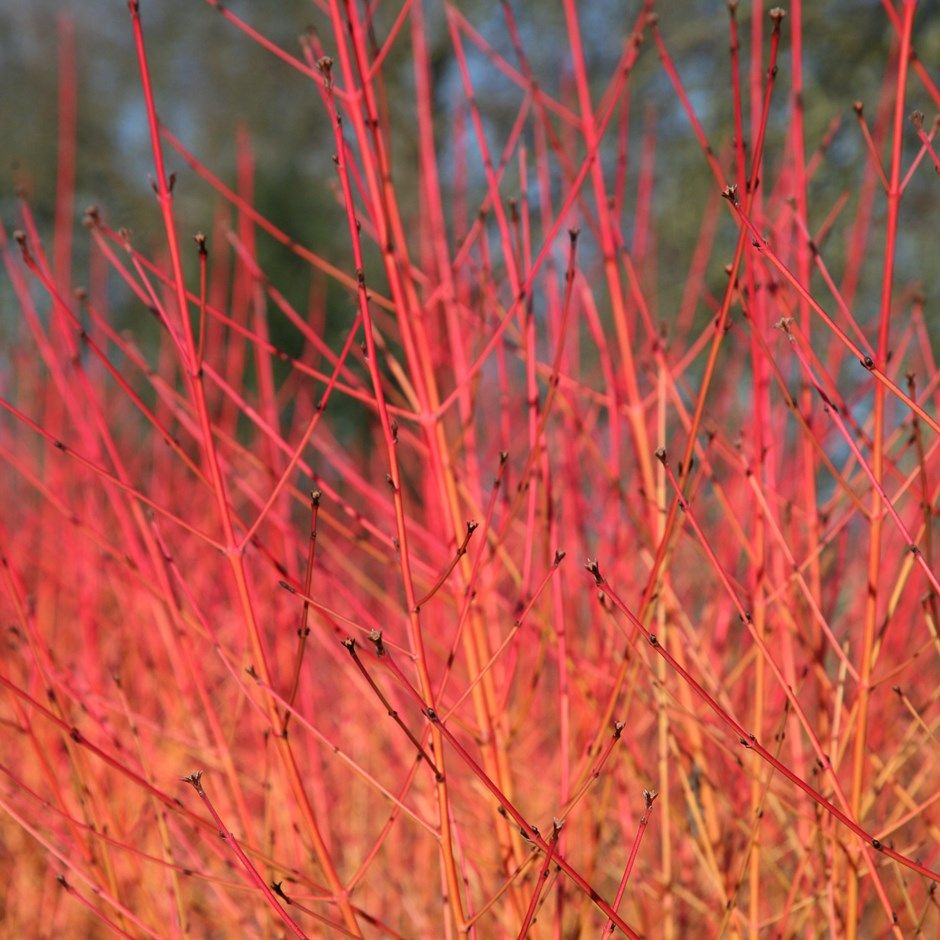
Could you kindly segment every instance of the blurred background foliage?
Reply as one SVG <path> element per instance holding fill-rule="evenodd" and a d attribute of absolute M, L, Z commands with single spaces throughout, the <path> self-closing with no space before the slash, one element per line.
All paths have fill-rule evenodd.
<path fill-rule="evenodd" d="M 141 3 L 160 116 L 189 149 L 229 185 L 235 184 L 235 138 L 240 124 L 248 129 L 256 161 L 255 198 L 257 208 L 285 231 L 348 271 L 353 266 L 334 184 L 332 135 L 319 96 L 308 81 L 226 23 L 208 3 L 197 0 L 145 0 Z M 46 237 L 51 236 L 56 180 L 58 18 L 71 17 L 76 35 L 79 112 L 76 225 L 86 205 L 96 204 L 111 227 L 131 229 L 135 243 L 154 252 L 161 245 L 159 219 L 150 185 L 152 164 L 128 13 L 122 0 L 0 0 L 0 116 L 0 210 L 7 228 L 17 227 L 16 186 L 25 186 Z M 867 162 L 851 104 L 862 99 L 873 122 L 894 35 L 879 0 L 826 0 L 805 4 L 806 150 L 813 151 L 834 119 L 841 121 L 824 165 L 812 184 L 810 214 L 818 225 L 843 190 L 855 199 Z M 630 86 L 630 181 L 634 187 L 644 127 L 656 130 L 654 215 L 659 259 L 652 277 L 660 319 L 678 302 L 705 208 L 717 192 L 651 41 L 646 42 Z M 717 0 L 656 4 L 662 32 L 716 151 L 728 147 L 732 136 L 726 4 Z M 926 165 L 916 176 L 903 202 L 898 285 L 918 283 L 926 295 L 928 318 L 940 298 L 937 277 L 937 178 Z M 413 83 L 409 36 L 403 29 L 384 66 L 396 183 L 406 215 L 418 212 Z M 565 22 L 559 3 L 517 0 L 512 4 L 534 72 L 543 88 L 575 105 Z M 596 105 L 639 12 L 639 3 L 594 0 L 579 7 Z M 425 2 L 432 58 L 443 184 L 448 185 L 455 114 L 464 97 L 441 2 Z M 313 25 L 329 47 L 330 25 L 322 4 L 301 0 L 266 3 L 232 0 L 226 6 L 294 55 L 300 56 L 299 34 Z M 476 91 L 493 148 L 502 146 L 523 94 L 469 45 Z M 259 234 L 259 256 L 267 275 L 299 310 L 306 308 L 317 275 L 290 253 Z M 210 230 L 221 200 L 172 153 L 181 231 Z M 509 62 L 516 63 L 500 4 L 490 0 L 459 0 L 458 9 Z M 790 48 L 785 20 L 781 64 L 766 152 L 772 182 L 789 110 Z M 937 79 L 940 59 L 940 2 L 919 3 L 914 37 L 918 55 Z M 718 288 L 735 231 L 722 215 L 709 282 Z M 859 293 L 860 302 L 876 305 L 881 249 L 876 237 L 867 244 L 873 260 Z M 401 7 L 398 2 L 376 4 L 375 33 L 381 43 Z M 73 281 L 80 285 L 86 275 L 88 238 L 78 235 Z M 934 117 L 928 97 L 912 74 L 908 104 Z M 470 153 L 470 201 L 486 194 L 482 171 Z M 752 3 L 738 8 L 746 62 L 750 50 Z M 826 261 L 839 274 L 844 239 L 832 238 Z M 273 339 L 296 353 L 296 335 L 273 324 Z M 115 316 L 138 317 L 130 298 L 115 298 Z M 510 169 L 502 185 L 506 199 L 517 195 L 518 175 Z M 634 189 L 624 211 L 624 236 L 630 244 Z M 614 173 L 613 150 L 604 153 L 605 172 Z M 770 27 L 765 4 L 762 15 L 765 48 Z M 337 287 L 321 283 L 332 307 Z M 918 142 L 909 133 L 908 162 Z M 9 312 L 8 286 L 2 286 L 4 306 Z M 874 310 L 855 311 L 863 323 Z M 883 208 L 884 198 L 876 199 L 876 221 Z"/>

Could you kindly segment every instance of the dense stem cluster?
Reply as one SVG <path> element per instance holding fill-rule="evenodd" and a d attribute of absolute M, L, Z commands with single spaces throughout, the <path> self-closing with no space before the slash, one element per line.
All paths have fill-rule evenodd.
<path fill-rule="evenodd" d="M 94 207 L 75 232 L 76 54 L 72 24 L 59 27 L 59 169 L 51 233 L 45 233 L 25 188 L 0 243 L 15 323 L 0 389 L 0 602 L 7 642 L 0 669 L 0 839 L 6 892 L 0 917 L 12 936 L 210 936 L 492 937 L 931 936 L 940 931 L 939 580 L 933 539 L 938 491 L 940 379 L 922 287 L 901 280 L 908 189 L 940 171 L 936 127 L 911 101 L 940 110 L 940 92 L 919 57 L 915 2 L 882 0 L 891 50 L 874 116 L 852 102 L 818 140 L 809 131 L 804 10 L 727 4 L 727 74 L 713 91 L 727 116 L 726 137 L 707 128 L 652 1 L 631 10 L 609 75 L 593 67 L 585 4 L 559 4 L 566 53 L 555 76 L 539 75 L 531 43 L 536 4 L 499 5 L 501 41 L 455 4 L 386 4 L 316 0 L 317 22 L 291 51 L 215 0 L 225 41 L 259 44 L 304 91 L 330 147 L 318 175 L 344 223 L 333 245 L 303 244 L 258 206 L 251 130 L 238 130 L 236 180 L 226 183 L 166 122 L 141 3 L 131 0 L 126 34 L 136 53 L 160 239 L 145 245 Z M 663 127 L 631 109 L 642 68 L 669 88 L 673 123 L 711 181 L 693 243 L 677 251 L 661 211 Z M 310 273 L 310 302 L 302 309 L 266 267 L 268 242 Z M 213 220 L 185 218 L 176 201 L 179 186 L 204 187 L 218 208 Z M 861 163 L 850 182 L 828 154 L 837 133 L 854 140 Z M 443 108 L 433 30 L 444 38 L 454 99 Z M 72 258 L 77 237 L 89 245 L 91 282 L 78 288 Z M 479 89 L 503 82 L 508 119 Z"/>

